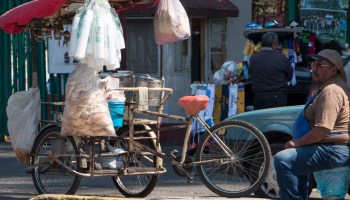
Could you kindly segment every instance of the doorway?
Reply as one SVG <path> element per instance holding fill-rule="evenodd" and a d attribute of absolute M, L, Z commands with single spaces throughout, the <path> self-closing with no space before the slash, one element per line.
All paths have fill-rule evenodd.
<path fill-rule="evenodd" d="M 202 52 L 202 40 L 203 34 L 201 34 L 201 24 L 202 20 L 200 19 L 192 19 L 191 42 L 192 40 L 191 53 L 191 83 L 198 82 L 202 82 L 203 78 L 202 73 L 203 75 L 202 65 L 203 65 L 201 57 Z"/>

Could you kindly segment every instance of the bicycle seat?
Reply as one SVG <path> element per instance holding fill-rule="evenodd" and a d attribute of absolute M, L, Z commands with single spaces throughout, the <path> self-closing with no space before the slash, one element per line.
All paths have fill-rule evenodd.
<path fill-rule="evenodd" d="M 195 115 L 196 114 L 207 107 L 209 102 L 209 98 L 207 96 L 203 95 L 199 95 L 197 96 L 183 96 L 183 97 L 179 99 L 178 104 L 185 109 L 186 112 L 191 115 Z"/>

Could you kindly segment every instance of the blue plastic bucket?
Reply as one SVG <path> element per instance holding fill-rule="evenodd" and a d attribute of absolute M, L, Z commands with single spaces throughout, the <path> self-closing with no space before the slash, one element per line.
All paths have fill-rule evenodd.
<path fill-rule="evenodd" d="M 114 127 L 121 127 L 123 125 L 124 107 L 124 102 L 108 102 L 108 106 L 110 111 L 110 113 L 113 123 Z"/>

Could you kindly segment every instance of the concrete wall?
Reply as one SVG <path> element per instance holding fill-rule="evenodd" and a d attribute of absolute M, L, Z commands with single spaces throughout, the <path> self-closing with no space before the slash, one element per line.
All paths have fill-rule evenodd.
<path fill-rule="evenodd" d="M 174 115 L 187 116 L 182 107 L 181 109 L 177 103 L 180 98 L 185 95 L 190 95 L 191 91 L 190 88 L 191 80 L 191 76 L 190 71 L 175 72 L 175 63 L 174 59 L 175 51 L 175 46 L 171 44 L 163 46 L 163 52 L 164 56 L 163 61 L 163 72 L 166 82 L 165 86 L 173 89 L 174 93 L 170 99 L 164 106 L 164 113 L 172 114 Z M 239 8 L 239 17 L 231 17 L 227 18 L 227 41 L 228 45 L 227 50 L 227 59 L 232 61 L 238 62 L 242 61 L 243 57 L 243 51 L 244 45 L 246 40 L 244 36 L 245 25 L 251 21 L 251 12 L 252 0 L 229 0 L 233 3 Z M 209 65 L 208 56 L 204 56 L 206 57 L 206 68 L 208 69 Z M 162 122 L 172 122 L 164 118 Z M 206 38 L 205 42 L 208 42 L 208 38 Z M 206 43 L 206 48 L 209 48 Z M 210 27 L 205 27 L 208 29 Z M 206 34 L 208 37 L 208 32 Z M 205 51 L 208 52 L 208 49 Z M 206 77 L 207 79 L 210 77 Z"/>
<path fill-rule="evenodd" d="M 228 18 L 227 23 L 227 31 L 228 35 L 227 42 L 228 43 L 227 56 L 228 60 L 232 60 L 236 62 L 238 62 L 242 61 L 243 57 L 243 50 L 245 42 L 246 41 L 244 35 L 245 25 L 251 22 L 252 10 L 252 0 L 229 0 L 233 3 L 239 8 L 239 17 L 235 18 L 231 17 Z"/>
<path fill-rule="evenodd" d="M 170 99 L 165 103 L 163 112 L 165 113 L 173 115 L 186 116 L 184 109 L 178 105 L 178 100 L 183 96 L 191 94 L 190 86 L 191 82 L 191 74 L 189 70 L 188 71 L 176 72 L 175 69 L 175 62 L 174 58 L 175 52 L 175 45 L 171 44 L 163 45 L 163 55 L 164 53 L 163 61 L 163 72 L 165 80 L 165 87 L 172 88 L 174 92 Z M 170 121 L 163 117 L 163 122 L 167 123 L 170 122 L 175 122 L 179 123 L 179 121 Z"/>

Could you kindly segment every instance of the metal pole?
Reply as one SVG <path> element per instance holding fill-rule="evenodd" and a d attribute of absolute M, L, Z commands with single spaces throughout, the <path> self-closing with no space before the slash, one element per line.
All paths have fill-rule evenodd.
<path fill-rule="evenodd" d="M 18 82 L 19 78 L 18 73 L 19 75 L 18 60 L 18 56 L 17 58 L 18 52 L 18 38 L 19 38 L 17 34 L 16 35 L 12 35 L 11 50 L 12 69 L 12 74 L 13 86 L 14 92 L 15 92 L 19 91 Z"/>
<path fill-rule="evenodd" d="M 36 59 L 37 55 L 36 50 L 37 50 L 36 45 L 34 29 L 32 28 L 31 27 L 30 32 L 32 43 L 31 47 L 32 51 L 32 87 L 35 88 L 33 87 L 38 87 L 38 83 L 37 68 L 37 64 Z"/>
<path fill-rule="evenodd" d="M 35 70 L 33 67 L 33 74 L 36 73 L 37 73 L 37 87 L 39 88 L 42 102 L 43 101 L 45 101 L 47 95 L 46 82 L 46 72 L 45 53 L 45 42 L 43 41 L 41 42 L 36 42 L 36 61 L 37 67 Z M 47 119 L 47 113 L 44 108 L 41 111 L 41 115 L 43 119 Z"/>
<path fill-rule="evenodd" d="M 26 72 L 25 59 L 25 33 L 20 33 L 22 34 L 18 35 L 18 70 L 19 86 L 19 90 L 26 90 L 26 80 L 25 76 Z"/>
<path fill-rule="evenodd" d="M 4 138 L 3 134 L 5 134 L 5 129 L 6 131 L 5 124 L 6 116 L 5 111 L 5 107 L 6 103 L 5 100 L 4 91 L 7 89 L 4 87 L 0 87 L 0 142 L 4 140 Z M 4 86 L 4 77 L 3 79 L 5 68 L 4 57 L 6 56 L 5 53 L 6 46 L 0 48 L 0 55 L 4 55 L 5 56 L 0 56 L 0 77 L 1 75 L 0 81 L 0 85 Z M 3 14 L 6 10 L 6 2 L 0 4 L 0 14 Z M 5 32 L 1 31 L 0 32 L 0 41 L 5 41 Z"/>
<path fill-rule="evenodd" d="M 28 68 L 27 73 L 27 79 L 28 88 L 31 88 L 32 86 L 33 79 L 32 78 L 32 74 L 33 60 L 33 56 L 32 44 L 35 42 L 31 40 L 31 33 L 30 31 L 26 31 L 26 39 L 27 43 L 26 46 L 27 54 L 26 52 L 27 68 Z"/>

